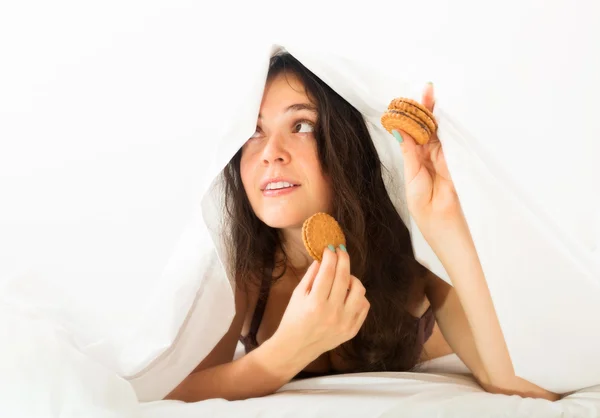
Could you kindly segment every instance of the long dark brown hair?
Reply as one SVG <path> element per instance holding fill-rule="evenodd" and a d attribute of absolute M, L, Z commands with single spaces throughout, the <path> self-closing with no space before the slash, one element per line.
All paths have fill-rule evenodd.
<path fill-rule="evenodd" d="M 271 59 L 268 80 L 282 73 L 296 75 L 302 83 L 309 97 L 317 107 L 318 114 L 315 132 L 320 163 L 324 173 L 331 179 L 333 192 L 333 215 L 344 229 L 350 256 L 352 274 L 359 278 L 366 288 L 366 296 L 372 306 L 361 329 L 356 337 L 338 347 L 336 351 L 349 366 L 348 372 L 375 371 L 403 371 L 412 369 L 418 358 L 415 345 L 416 333 L 416 320 L 406 309 L 415 281 L 424 279 L 424 269 L 415 260 L 408 231 L 389 197 L 383 180 L 384 170 L 361 113 L 288 53 L 278 53 Z M 275 262 L 275 254 L 278 249 L 284 256 L 284 272 L 286 260 L 279 232 L 263 223 L 254 213 L 243 187 L 240 172 L 241 149 L 231 160 L 224 170 L 226 213 L 229 217 L 226 240 L 230 259 L 229 269 L 239 286 L 255 285 L 264 280 L 278 280 L 268 273 Z"/>

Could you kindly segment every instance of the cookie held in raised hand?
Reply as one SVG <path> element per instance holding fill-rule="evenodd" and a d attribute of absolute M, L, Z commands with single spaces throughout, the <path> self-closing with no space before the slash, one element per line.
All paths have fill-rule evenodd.
<path fill-rule="evenodd" d="M 302 237 L 304 245 L 311 257 L 321 263 L 324 250 L 330 245 L 332 245 L 337 248 L 340 244 L 346 245 L 345 236 L 337 221 L 331 216 L 323 212 L 319 212 L 307 219 L 303 224 L 302 233 Z"/>
<path fill-rule="evenodd" d="M 437 123 L 431 111 L 416 101 L 405 98 L 397 98 L 392 100 L 386 111 L 381 118 L 381 125 L 391 134 L 393 130 L 401 130 L 409 134 L 417 143 L 422 145 L 427 143 L 431 137 L 437 130 Z"/>

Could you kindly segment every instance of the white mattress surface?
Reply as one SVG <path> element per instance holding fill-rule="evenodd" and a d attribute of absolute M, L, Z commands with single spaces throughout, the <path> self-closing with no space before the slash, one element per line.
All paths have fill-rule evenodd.
<path fill-rule="evenodd" d="M 433 417 L 437 418 L 454 417 L 537 417 L 542 418 L 565 417 L 600 417 L 600 386 L 589 388 L 572 394 L 556 402 L 485 393 L 474 381 L 461 361 L 454 354 L 425 363 L 420 373 L 408 373 L 386 372 L 321 377 L 290 382 L 274 395 L 242 401 L 229 402 L 221 399 L 211 400 L 188 404 L 176 401 L 160 401 L 141 404 L 143 418 L 174 417 L 178 418 L 217 417 L 358 417 L 364 418 L 387 417 Z"/>

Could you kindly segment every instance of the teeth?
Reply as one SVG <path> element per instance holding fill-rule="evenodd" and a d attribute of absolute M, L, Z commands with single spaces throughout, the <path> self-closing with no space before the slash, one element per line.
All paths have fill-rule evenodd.
<path fill-rule="evenodd" d="M 286 188 L 294 186 L 291 183 L 287 182 L 272 182 L 267 184 L 266 190 L 273 190 Z"/>

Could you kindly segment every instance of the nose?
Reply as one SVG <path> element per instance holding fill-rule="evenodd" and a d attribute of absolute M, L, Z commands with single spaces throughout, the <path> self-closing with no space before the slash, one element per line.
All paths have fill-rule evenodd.
<path fill-rule="evenodd" d="M 263 149 L 263 165 L 268 166 L 268 165 L 277 163 L 280 164 L 288 164 L 291 158 L 289 151 L 285 145 L 285 141 L 284 137 L 280 134 L 275 133 L 270 135 Z"/>

